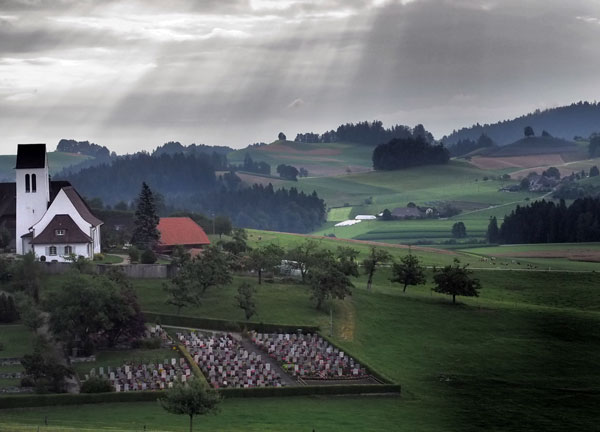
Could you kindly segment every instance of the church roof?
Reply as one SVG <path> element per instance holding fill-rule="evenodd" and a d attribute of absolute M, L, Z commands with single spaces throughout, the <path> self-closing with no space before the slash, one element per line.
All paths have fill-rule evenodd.
<path fill-rule="evenodd" d="M 16 164 L 15 168 L 18 169 L 45 168 L 46 164 L 46 144 L 18 144 Z"/>
<path fill-rule="evenodd" d="M 189 217 L 168 217 L 164 218 L 160 218 L 157 228 L 161 235 L 159 245 L 164 246 L 189 245 L 206 245 L 210 244 L 210 241 L 202 228 Z"/>
<path fill-rule="evenodd" d="M 95 217 L 85 202 L 77 192 L 72 186 L 62 187 L 62 189 L 65 193 L 73 205 L 84 220 L 89 223 L 93 226 L 97 226 L 103 224 L 101 220 Z"/>
<path fill-rule="evenodd" d="M 30 242 L 33 244 L 64 244 L 87 243 L 92 242 L 92 239 L 80 229 L 70 216 L 66 214 L 61 214 L 53 216 L 53 218 L 43 231 Z M 63 234 L 61 235 L 57 235 L 57 230 L 62 230 Z"/>

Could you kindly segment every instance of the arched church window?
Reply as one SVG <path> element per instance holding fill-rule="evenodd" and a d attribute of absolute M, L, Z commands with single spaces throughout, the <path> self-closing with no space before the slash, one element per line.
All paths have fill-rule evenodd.
<path fill-rule="evenodd" d="M 31 175 L 27 174 L 25 176 L 25 192 L 28 193 L 30 192 L 30 176 Z"/>
<path fill-rule="evenodd" d="M 35 193 L 36 191 L 36 174 L 32 174 L 31 177 L 31 189 L 32 193 Z"/>

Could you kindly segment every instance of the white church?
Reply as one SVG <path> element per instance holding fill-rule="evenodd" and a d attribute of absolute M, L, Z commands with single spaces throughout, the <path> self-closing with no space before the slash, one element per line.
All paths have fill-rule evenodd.
<path fill-rule="evenodd" d="M 45 144 L 19 144 L 15 169 L 17 182 L 0 184 L 0 198 L 2 202 L 0 210 L 0 218 L 4 207 L 4 217 L 10 219 L 11 209 L 14 214 L 15 246 L 17 254 L 25 254 L 32 251 L 40 261 L 65 261 L 72 255 L 93 259 L 94 254 L 101 252 L 100 229 L 103 222 L 93 215 L 86 203 L 69 182 L 49 180 L 48 159 Z M 14 200 L 14 204 L 9 200 Z"/>

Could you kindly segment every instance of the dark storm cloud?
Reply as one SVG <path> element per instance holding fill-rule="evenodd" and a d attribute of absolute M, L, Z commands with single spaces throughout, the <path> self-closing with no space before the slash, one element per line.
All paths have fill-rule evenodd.
<path fill-rule="evenodd" d="M 16 140 L 47 141 L 52 145 L 63 136 L 95 140 L 121 152 L 154 147 L 163 139 L 235 145 L 270 139 L 282 129 L 290 136 L 302 131 L 322 131 L 343 122 L 379 118 L 386 123 L 424 124 L 439 136 L 465 124 L 503 119 L 533 109 L 585 99 L 595 99 L 600 89 L 595 73 L 600 65 L 600 7 L 598 2 L 541 0 L 524 1 L 418 0 L 391 1 L 215 0 L 198 2 L 190 0 L 102 1 L 0 1 L 0 126 L 3 131 L 0 150 L 12 153 Z"/>

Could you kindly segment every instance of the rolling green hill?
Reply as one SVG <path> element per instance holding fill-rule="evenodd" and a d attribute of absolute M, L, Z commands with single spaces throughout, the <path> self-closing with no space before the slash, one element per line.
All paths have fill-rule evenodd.
<path fill-rule="evenodd" d="M 301 143 L 290 141 L 276 141 L 268 145 L 237 150 L 228 154 L 228 160 L 232 163 L 242 163 L 247 153 L 256 161 L 263 161 L 269 163 L 272 169 L 272 174 L 276 175 L 276 167 L 280 164 L 294 165 L 298 168 L 303 167 L 307 169 L 310 177 L 317 176 L 330 176 L 341 175 L 349 173 L 370 171 L 372 167 L 371 158 L 373 147 L 361 144 L 339 142 L 335 143 Z"/>
<path fill-rule="evenodd" d="M 72 166 L 87 160 L 92 159 L 90 156 L 70 153 L 56 152 L 48 152 L 48 158 L 49 170 L 51 175 L 58 173 L 67 167 Z M 4 181 L 14 181 L 14 168 L 16 159 L 16 155 L 0 155 L 0 180 L 4 178 Z"/>
<path fill-rule="evenodd" d="M 491 148 L 489 152 L 485 153 L 487 156 L 496 157 L 521 156 L 545 154 L 582 152 L 580 146 L 576 143 L 562 139 L 553 137 L 547 137 L 538 136 L 534 137 L 528 137 L 520 139 L 511 144 L 497 148 Z M 585 158 L 586 154 L 582 154 L 580 158 Z"/>

